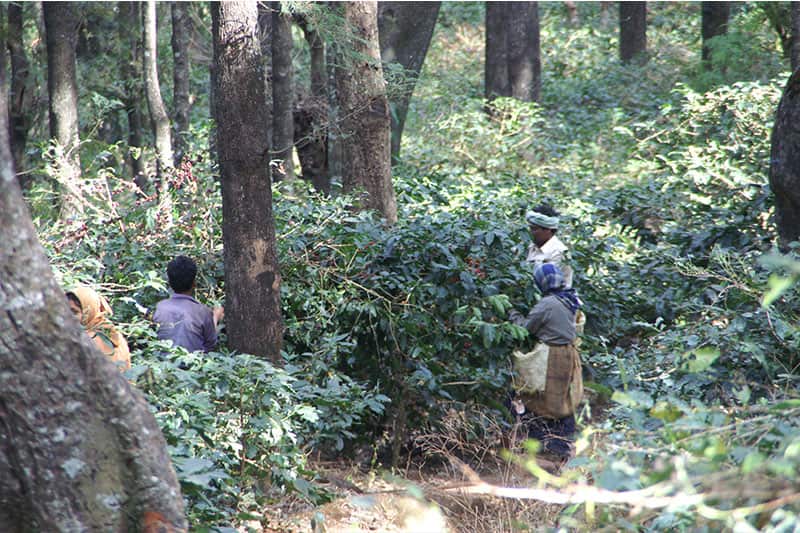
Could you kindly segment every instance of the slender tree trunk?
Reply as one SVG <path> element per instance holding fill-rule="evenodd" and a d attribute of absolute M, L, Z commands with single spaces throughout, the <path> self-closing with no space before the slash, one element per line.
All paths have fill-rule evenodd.
<path fill-rule="evenodd" d="M 23 41 L 23 6 L 21 2 L 8 2 L 8 26 L 7 43 L 11 64 L 10 103 L 9 107 L 10 119 L 10 136 L 13 159 L 19 181 L 22 188 L 27 190 L 30 180 L 25 172 L 25 156 L 28 134 L 32 121 L 33 87 L 31 86 L 29 64 Z"/>
<path fill-rule="evenodd" d="M 568 23 L 574 27 L 578 26 L 580 22 L 579 17 L 577 3 L 571 0 L 564 1 L 564 3 L 568 13 Z M 538 9 L 537 11 L 537 19 L 538 17 Z"/>
<path fill-rule="evenodd" d="M 619 48 L 621 62 L 628 63 L 635 60 L 642 65 L 647 62 L 646 20 L 647 8 L 647 2 L 632 2 L 624 1 L 619 3 L 620 21 L 619 19 L 620 31 Z"/>
<path fill-rule="evenodd" d="M 219 135 L 218 143 L 223 203 L 223 232 L 228 343 L 232 349 L 269 358 L 279 364 L 283 329 L 280 307 L 280 275 L 277 262 L 275 229 L 272 212 L 272 199 L 269 174 L 266 165 L 269 152 L 266 133 L 267 121 L 263 64 L 259 40 L 257 3 L 244 0 L 239 1 L 213 2 L 212 7 L 212 31 L 214 42 L 214 63 L 216 67 L 216 105 L 215 114 Z"/>
<path fill-rule="evenodd" d="M 327 157 L 329 181 L 342 177 L 344 173 L 343 129 L 340 119 L 342 115 L 338 96 L 337 79 L 337 74 L 343 61 L 342 47 L 336 43 L 329 42 L 326 51 L 326 67 L 328 78 L 328 114 Z"/>
<path fill-rule="evenodd" d="M 189 10 L 190 4 L 186 2 L 175 2 L 171 3 L 172 36 L 171 43 L 173 55 L 173 92 L 175 156 L 174 162 L 175 166 L 179 165 L 187 149 L 187 138 L 189 130 L 190 90 L 189 37 L 192 31 Z"/>
<path fill-rule="evenodd" d="M 324 42 L 317 31 L 308 27 L 303 19 L 297 19 L 298 23 L 302 29 L 310 50 L 310 93 L 298 88 L 296 92 L 296 103 L 293 115 L 294 123 L 294 141 L 301 167 L 303 179 L 311 182 L 317 191 L 327 194 L 330 190 L 330 182 L 328 178 L 328 159 L 327 155 L 328 135 L 328 111 L 327 78 Z"/>
<path fill-rule="evenodd" d="M 152 130 L 154 136 L 157 161 L 157 177 L 159 181 L 160 194 L 163 202 L 168 196 L 168 180 L 166 174 L 167 169 L 172 169 L 174 160 L 171 137 L 170 121 L 162 99 L 157 66 L 157 16 L 155 0 L 147 0 L 144 7 L 143 27 L 144 59 L 143 63 L 144 71 L 144 84 L 146 97 L 149 109 Z"/>
<path fill-rule="evenodd" d="M 730 15 L 731 2 L 716 2 L 704 1 L 702 4 L 702 61 L 706 70 L 713 70 L 713 61 L 712 52 L 707 42 L 714 37 L 726 34 L 728 22 Z"/>
<path fill-rule="evenodd" d="M 541 84 L 540 41 L 538 6 L 538 2 L 510 2 L 508 16 L 508 65 L 511 96 L 519 100 L 527 102 L 539 101 Z"/>
<path fill-rule="evenodd" d="M 281 2 L 270 2 L 273 11 L 272 28 L 272 57 L 273 131 L 271 159 L 270 165 L 273 180 L 290 179 L 294 178 L 293 151 L 294 142 L 293 121 L 294 89 L 292 66 L 292 51 L 293 47 L 291 23 L 291 14 L 281 11 Z"/>
<path fill-rule="evenodd" d="M 185 531 L 187 527 L 181 494 L 163 436 L 141 393 L 131 386 L 109 359 L 97 352 L 67 308 L 62 290 L 57 286 L 43 249 L 39 244 L 12 168 L 8 136 L 5 94 L 0 94 L 0 207 L 0 305 L 0 361 L 4 362 L 0 378 L 0 523 L 4 532 L 54 531 Z M 49 30 L 53 29 L 52 6 L 45 6 Z"/>
<path fill-rule="evenodd" d="M 397 222 L 397 208 L 391 176 L 390 141 L 391 130 L 386 86 L 380 61 L 377 21 L 377 2 L 372 1 L 342 3 L 347 26 L 352 33 L 345 68 L 338 68 L 336 73 L 337 95 L 342 114 L 343 144 L 343 159 L 346 163 L 343 169 L 343 185 L 346 193 L 363 187 L 366 193 L 366 206 L 380 212 L 389 224 Z"/>
<path fill-rule="evenodd" d="M 386 65 L 394 63 L 399 64 L 402 69 L 402 77 L 395 87 L 391 87 L 389 101 L 392 110 L 391 117 L 392 134 L 391 149 L 393 163 L 399 155 L 401 139 L 411 97 L 428 50 L 441 4 L 441 2 L 409 2 L 391 1 L 378 3 L 378 20 L 381 56 L 382 60 Z"/>
<path fill-rule="evenodd" d="M 76 51 L 78 20 L 75 3 L 67 2 L 44 2 L 44 9 L 48 62 L 48 79 L 50 134 L 56 144 L 54 161 L 55 169 L 62 188 L 62 198 L 61 215 L 64 219 L 83 213 L 83 196 L 81 182 L 82 175 L 79 152 L 78 92 L 76 74 Z"/>
<path fill-rule="evenodd" d="M 507 19 L 506 21 L 507 2 L 486 2 L 485 27 L 485 96 L 488 103 L 498 97 L 511 96 L 511 90 L 508 73 Z"/>
<path fill-rule="evenodd" d="M 274 124 L 273 110 L 274 106 L 273 102 L 272 55 L 273 27 L 273 19 L 272 10 L 266 2 L 258 2 L 258 20 L 260 48 L 261 48 L 265 88 L 265 110 L 267 118 L 265 125 L 267 136 L 267 143 L 269 147 L 273 147 L 273 128 L 268 126 Z M 268 165 L 268 172 L 272 172 Z"/>
<path fill-rule="evenodd" d="M 800 65 L 800 2 L 791 2 L 791 49 L 790 53 L 791 63 L 791 68 L 793 73 Z"/>
<path fill-rule="evenodd" d="M 796 127 L 800 120 L 800 69 L 796 69 L 789 78 L 778 107 L 772 132 L 769 178 L 770 187 L 774 195 L 775 201 L 777 227 L 782 246 L 787 247 L 790 242 L 800 240 L 800 130 Z"/>
<path fill-rule="evenodd" d="M 144 99 L 141 40 L 142 31 L 140 2 L 118 2 L 118 26 L 121 40 L 129 51 L 121 58 L 120 68 L 123 81 L 125 95 L 123 101 L 128 122 L 128 151 L 126 159 L 130 165 L 133 179 L 140 189 L 145 190 L 148 184 L 142 152 L 143 144 L 143 114 L 140 102 Z"/>

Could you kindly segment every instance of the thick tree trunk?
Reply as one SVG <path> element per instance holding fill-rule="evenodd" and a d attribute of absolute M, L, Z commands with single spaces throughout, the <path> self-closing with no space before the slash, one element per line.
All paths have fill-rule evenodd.
<path fill-rule="evenodd" d="M 539 101 L 541 84 L 540 40 L 538 6 L 538 2 L 510 2 L 508 16 L 508 34 L 507 38 L 509 79 L 511 96 L 519 100 L 527 102 Z"/>
<path fill-rule="evenodd" d="M 190 4 L 186 2 L 172 2 L 171 7 L 172 33 L 171 43 L 173 55 L 173 89 L 174 129 L 174 162 L 175 166 L 179 165 L 187 149 L 187 137 L 189 133 L 190 89 L 189 38 L 192 31 L 189 10 Z"/>
<path fill-rule="evenodd" d="M 785 88 L 776 113 L 772 134 L 769 181 L 775 200 L 777 227 L 782 246 L 800 239 L 800 130 L 796 127 L 800 120 L 800 69 L 793 72 Z"/>
<path fill-rule="evenodd" d="M 342 3 L 347 26 L 351 31 L 345 64 L 336 71 L 337 97 L 341 113 L 343 157 L 344 163 L 342 181 L 345 191 L 350 192 L 363 187 L 366 193 L 366 206 L 380 212 L 389 224 L 397 222 L 397 208 L 391 176 L 390 141 L 391 130 L 386 86 L 380 61 L 377 21 L 377 2 L 372 1 Z"/>
<path fill-rule="evenodd" d="M 66 219 L 83 212 L 83 196 L 81 182 L 82 176 L 79 153 L 78 92 L 76 74 L 76 50 L 78 22 L 75 4 L 70 2 L 44 2 L 44 9 L 48 63 L 48 80 L 50 135 L 56 144 L 54 162 L 56 174 L 62 188 L 61 217 Z"/>
<path fill-rule="evenodd" d="M 727 28 L 731 7 L 730 2 L 715 2 L 705 1 L 701 3 L 702 5 L 702 12 L 701 16 L 702 28 L 702 61 L 706 70 L 713 70 L 713 59 L 711 50 L 707 42 L 714 37 L 723 35 L 727 32 Z"/>
<path fill-rule="evenodd" d="M 791 45 L 790 56 L 792 73 L 800 66 L 800 2 L 791 2 Z"/>
<path fill-rule="evenodd" d="M 646 63 L 648 58 L 646 53 L 647 49 L 646 32 L 647 24 L 646 20 L 647 8 L 647 2 L 630 2 L 624 1 L 619 3 L 619 11 L 620 15 L 619 22 L 620 28 L 619 49 L 621 62 L 628 63 L 635 60 L 641 64 Z"/>
<path fill-rule="evenodd" d="M 392 136 L 391 143 L 391 151 L 393 162 L 399 156 L 401 140 L 410 100 L 431 41 L 441 2 L 408 2 L 393 1 L 378 3 L 378 21 L 381 57 L 384 64 L 398 63 L 402 68 L 402 77 L 397 86 L 390 89 L 389 102 L 392 110 L 391 117 Z"/>
<path fill-rule="evenodd" d="M 142 53 L 141 40 L 142 31 L 140 2 L 118 2 L 118 13 L 117 18 L 121 41 L 126 44 L 129 50 L 125 57 L 120 58 L 121 62 L 120 68 L 125 94 L 123 101 L 128 122 L 128 152 L 126 158 L 131 168 L 132 176 L 139 189 L 145 190 L 148 184 L 143 157 L 141 151 L 143 144 L 143 133 L 144 123 L 141 105 L 144 96 L 143 87 Z"/>
<path fill-rule="evenodd" d="M 292 53 L 293 47 L 291 21 L 291 15 L 286 12 L 281 12 L 281 2 L 271 2 L 273 14 L 272 25 L 272 84 L 273 106 L 273 131 L 270 167 L 273 180 L 289 179 L 294 178 L 293 152 L 294 140 L 293 108 L 294 104 L 294 87 L 292 65 Z"/>
<path fill-rule="evenodd" d="M 280 306 L 280 275 L 277 262 L 275 229 L 272 212 L 272 199 L 269 174 L 266 165 L 269 152 L 266 130 L 269 126 L 265 106 L 265 89 L 262 58 L 259 40 L 257 3 L 244 0 L 212 3 L 212 31 L 214 42 L 214 63 L 216 67 L 216 102 L 215 115 L 219 136 L 218 143 L 223 202 L 223 235 L 225 268 L 226 312 L 229 347 L 238 351 L 267 357 L 279 364 L 283 330 Z"/>
<path fill-rule="evenodd" d="M 171 136 L 170 121 L 163 102 L 160 86 L 157 65 L 157 16 L 155 0 L 147 0 L 144 7 L 143 27 L 144 87 L 150 115 L 151 125 L 155 142 L 157 162 L 157 174 L 162 202 L 168 197 L 168 180 L 166 174 L 167 169 L 172 168 L 174 159 Z"/>
<path fill-rule="evenodd" d="M 10 121 L 10 136 L 12 155 L 19 182 L 24 191 L 28 187 L 30 180 L 25 172 L 25 153 L 28 135 L 32 120 L 33 88 L 30 81 L 29 62 L 25 51 L 23 39 L 23 7 L 21 2 L 8 2 L 8 24 L 7 43 L 11 64 L 10 99 L 9 105 Z"/>
<path fill-rule="evenodd" d="M 5 95 L 0 95 L 0 206 L 0 312 L 0 359 L 4 368 L 0 375 L 0 523 L 6 532 L 51 531 L 185 531 L 187 527 L 179 485 L 166 450 L 166 443 L 142 395 L 129 384 L 109 359 L 97 352 L 69 311 L 37 238 L 12 168 L 7 131 Z"/>
<path fill-rule="evenodd" d="M 511 89 L 508 74 L 508 65 L 507 26 L 506 15 L 508 10 L 507 2 L 486 2 L 485 25 L 485 97 L 488 103 L 498 97 L 511 96 Z"/>

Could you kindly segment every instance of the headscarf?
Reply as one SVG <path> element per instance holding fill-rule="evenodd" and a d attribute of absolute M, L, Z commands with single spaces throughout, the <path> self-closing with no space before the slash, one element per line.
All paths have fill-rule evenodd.
<path fill-rule="evenodd" d="M 73 294 L 80 301 L 82 313 L 80 321 L 89 336 L 104 355 L 108 356 L 114 361 L 122 364 L 125 370 L 131 367 L 129 348 L 125 339 L 106 318 L 114 314 L 107 300 L 90 287 L 80 286 L 70 290 L 67 294 Z"/>
<path fill-rule="evenodd" d="M 554 294 L 574 315 L 578 310 L 582 304 L 574 288 L 566 288 L 565 281 L 563 273 L 559 267 L 552 263 L 543 263 L 536 266 L 534 270 L 534 279 L 537 286 L 544 296 Z"/>
<path fill-rule="evenodd" d="M 526 220 L 530 225 L 534 225 L 549 229 L 558 229 L 559 225 L 559 216 L 548 216 L 537 211 L 528 211 L 525 216 Z"/>

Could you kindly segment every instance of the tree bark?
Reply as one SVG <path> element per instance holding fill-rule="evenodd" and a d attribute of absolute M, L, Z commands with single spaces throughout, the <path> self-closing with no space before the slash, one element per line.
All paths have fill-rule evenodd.
<path fill-rule="evenodd" d="M 791 2 L 791 48 L 790 52 L 791 68 L 793 73 L 800 65 L 800 3 L 796 2 Z"/>
<path fill-rule="evenodd" d="M 265 89 L 262 56 L 259 42 L 258 15 L 256 2 L 242 1 L 212 2 L 212 31 L 214 42 L 214 63 L 216 67 L 216 100 L 215 117 L 219 134 L 218 142 L 223 204 L 223 232 L 228 345 L 234 350 L 266 357 L 280 364 L 283 324 L 280 309 L 280 275 L 277 262 L 275 229 L 272 212 L 272 199 L 269 174 L 266 166 L 269 153 L 266 130 L 269 126 L 265 106 Z"/>
<path fill-rule="evenodd" d="M 267 134 L 267 146 L 273 147 L 273 128 L 268 126 L 273 124 L 273 99 L 272 88 L 273 84 L 272 77 L 272 59 L 273 21 L 272 10 L 266 2 L 258 2 L 258 17 L 259 39 L 262 56 L 262 62 L 264 66 L 265 101 L 267 121 L 265 127 Z M 267 172 L 272 172 L 269 168 Z"/>
<path fill-rule="evenodd" d="M 118 26 L 121 40 L 130 51 L 121 59 L 120 73 L 123 80 L 124 92 L 123 102 L 128 122 L 128 152 L 126 156 L 134 181 L 140 189 L 145 190 L 148 184 L 142 151 L 144 122 L 141 104 L 144 97 L 141 40 L 142 31 L 140 2 L 118 2 Z"/>
<path fill-rule="evenodd" d="M 0 525 L 7 532 L 56 531 L 183 531 L 187 528 L 180 488 L 166 450 L 166 443 L 142 395 L 130 385 L 109 359 L 97 352 L 71 314 L 37 238 L 12 168 L 7 128 L 6 98 L 4 93 L 0 97 L 0 205 L 0 317 L 0 359 L 4 368 L 0 376 Z M 45 6 L 51 29 L 54 6 Z"/>
<path fill-rule="evenodd" d="M 713 59 L 711 50 L 707 42 L 714 37 L 726 34 L 728 22 L 730 14 L 730 2 L 716 2 L 704 1 L 701 8 L 702 36 L 702 59 L 705 70 L 713 70 Z"/>
<path fill-rule="evenodd" d="M 539 101 L 541 88 L 540 40 L 538 6 L 538 2 L 510 2 L 508 16 L 508 34 L 507 38 L 509 79 L 511 96 L 516 99 L 526 102 Z"/>
<path fill-rule="evenodd" d="M 377 21 L 377 1 L 364 1 L 360 2 L 348 2 L 341 4 L 348 29 L 352 32 L 348 43 L 347 56 L 343 59 L 345 64 L 336 69 L 337 98 L 340 106 L 344 165 L 342 180 L 345 192 L 351 192 L 362 187 L 366 191 L 365 206 L 379 211 L 389 224 L 397 222 L 397 208 L 391 176 L 390 142 L 391 130 L 386 86 L 380 61 Z"/>
<path fill-rule="evenodd" d="M 157 65 L 157 17 L 155 0 L 147 0 L 144 7 L 143 27 L 144 87 L 150 115 L 151 125 L 155 143 L 157 163 L 157 178 L 159 182 L 159 192 L 163 202 L 168 195 L 168 180 L 166 174 L 167 169 L 172 168 L 174 159 L 172 146 L 170 121 L 163 102 L 160 86 Z"/>
<path fill-rule="evenodd" d="M 174 165 L 178 167 L 187 149 L 187 137 L 189 133 L 190 89 L 189 38 L 192 31 L 189 10 L 190 4 L 186 2 L 172 2 L 171 7 L 172 33 L 171 44 L 173 55 L 173 74 L 174 144 Z"/>
<path fill-rule="evenodd" d="M 10 119 L 10 138 L 12 155 L 18 179 L 23 190 L 28 188 L 30 179 L 24 171 L 26 167 L 25 160 L 25 153 L 28 135 L 32 122 L 33 93 L 34 89 L 31 84 L 29 62 L 25 51 L 23 39 L 23 6 L 21 2 L 8 2 L 8 24 L 7 43 L 11 64 L 10 103 L 9 107 Z"/>
<path fill-rule="evenodd" d="M 293 106 L 294 102 L 294 89 L 292 65 L 292 51 L 293 47 L 291 23 L 291 14 L 281 11 L 281 2 L 271 2 L 272 12 L 272 65 L 273 129 L 272 148 L 270 165 L 273 181 L 294 178 L 293 152 L 294 140 Z"/>
<path fill-rule="evenodd" d="M 619 23 L 620 27 L 619 31 L 620 35 L 619 44 L 620 58 L 623 63 L 629 63 L 635 60 L 638 63 L 643 64 L 647 62 L 647 49 L 646 32 L 647 24 L 646 20 L 647 10 L 647 2 L 630 2 L 624 1 L 619 3 Z"/>
<path fill-rule="evenodd" d="M 293 114 L 294 126 L 294 141 L 301 167 L 303 179 L 311 182 L 317 191 L 326 194 L 330 192 L 330 181 L 328 175 L 328 104 L 327 77 L 324 41 L 316 30 L 310 27 L 302 17 L 295 20 L 302 29 L 310 50 L 310 92 L 296 87 L 296 103 Z"/>
<path fill-rule="evenodd" d="M 781 243 L 785 248 L 790 242 L 800 239 L 800 130 L 796 127 L 800 120 L 800 68 L 789 77 L 776 113 L 772 134 L 769 179 L 770 186 L 775 198 L 776 220 Z"/>
<path fill-rule="evenodd" d="M 83 197 L 81 183 L 82 176 L 79 152 L 80 147 L 78 113 L 78 93 L 76 73 L 76 51 L 78 20 L 75 3 L 67 2 L 45 2 L 43 7 L 45 23 L 47 50 L 50 136 L 56 142 L 54 162 L 55 171 L 62 188 L 61 218 L 66 219 L 83 213 Z"/>
<path fill-rule="evenodd" d="M 343 169 L 344 165 L 343 135 L 341 120 L 342 113 L 338 96 L 337 79 L 338 66 L 343 61 L 342 46 L 334 42 L 328 42 L 326 50 L 326 70 L 328 78 L 328 100 L 327 157 L 329 182 L 342 177 L 344 173 Z"/>
<path fill-rule="evenodd" d="M 488 103 L 498 97 L 506 97 L 511 95 L 511 89 L 508 74 L 508 65 L 507 24 L 506 15 L 508 10 L 507 2 L 486 2 L 485 25 L 485 97 Z"/>
<path fill-rule="evenodd" d="M 391 1 L 378 3 L 378 21 L 381 57 L 384 64 L 398 63 L 402 69 L 402 76 L 397 87 L 390 89 L 391 126 L 392 130 L 391 145 L 392 161 L 396 161 L 399 155 L 401 140 L 410 100 L 412 95 L 431 41 L 441 2 L 411 2 Z"/>

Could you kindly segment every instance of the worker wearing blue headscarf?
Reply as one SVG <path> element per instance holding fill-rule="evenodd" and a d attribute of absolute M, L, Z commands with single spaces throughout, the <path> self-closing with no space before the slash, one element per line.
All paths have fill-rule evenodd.
<path fill-rule="evenodd" d="M 543 296 L 526 317 L 515 311 L 511 311 L 510 318 L 515 324 L 524 327 L 541 342 L 547 346 L 546 375 L 543 389 L 538 391 L 524 390 L 518 391 L 517 398 L 524 406 L 524 412 L 518 414 L 527 425 L 529 437 L 540 441 L 545 451 L 563 460 L 568 459 L 572 453 L 571 437 L 575 430 L 574 414 L 582 398 L 583 388 L 580 357 L 575 344 L 576 337 L 575 316 L 582 304 L 575 290 L 566 286 L 563 273 L 559 267 L 551 263 L 543 263 L 535 267 L 534 280 Z"/>

